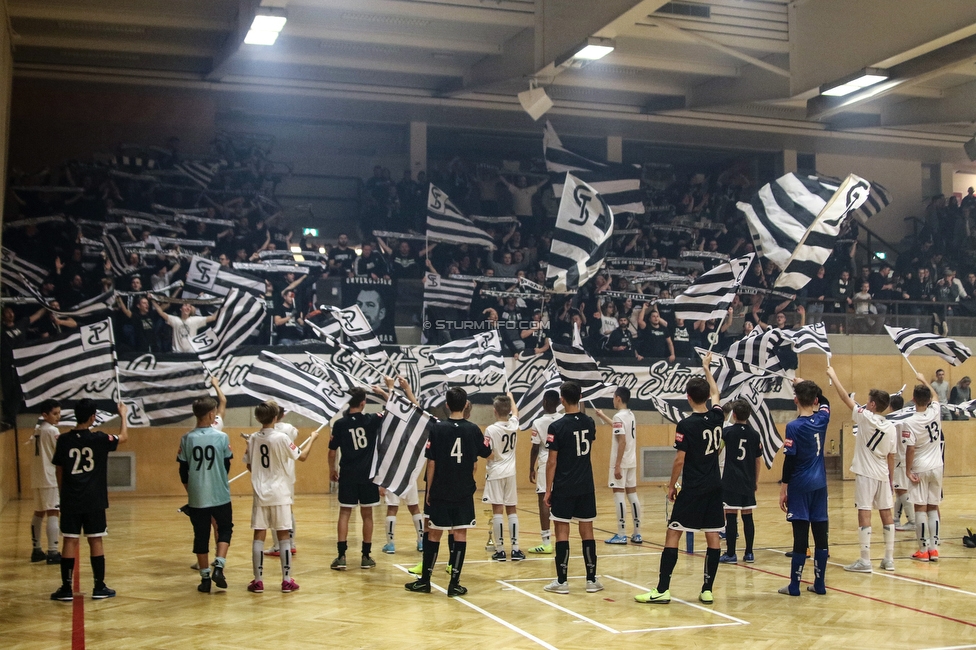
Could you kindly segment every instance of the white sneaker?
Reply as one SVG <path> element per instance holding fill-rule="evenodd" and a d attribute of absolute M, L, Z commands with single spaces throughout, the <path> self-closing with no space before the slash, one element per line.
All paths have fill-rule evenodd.
<path fill-rule="evenodd" d="M 849 572 L 872 573 L 872 568 L 869 562 L 865 562 L 864 560 L 859 558 L 859 559 L 850 565 L 844 566 L 844 570 Z"/>
<path fill-rule="evenodd" d="M 553 579 L 549 584 L 545 585 L 544 590 L 548 592 L 560 594 L 569 594 L 570 592 L 568 582 L 564 583 L 560 583 L 557 579 Z"/>
<path fill-rule="evenodd" d="M 894 571 L 895 569 L 894 560 L 884 560 L 884 558 L 881 562 L 880 567 L 882 570 L 889 571 Z"/>
<path fill-rule="evenodd" d="M 601 591 L 605 588 L 598 579 L 594 579 L 596 580 L 586 582 L 586 593 L 593 593 Z"/>

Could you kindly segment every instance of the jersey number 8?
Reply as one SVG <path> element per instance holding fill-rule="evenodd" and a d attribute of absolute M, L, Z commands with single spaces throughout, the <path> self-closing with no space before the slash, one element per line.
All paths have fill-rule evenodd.
<path fill-rule="evenodd" d="M 259 448 L 261 460 L 261 466 L 266 469 L 271 467 L 270 466 L 269 447 L 265 444 L 261 444 Z"/>

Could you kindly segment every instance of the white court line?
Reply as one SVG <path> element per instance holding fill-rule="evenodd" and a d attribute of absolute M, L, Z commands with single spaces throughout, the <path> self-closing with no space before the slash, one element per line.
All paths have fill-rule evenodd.
<path fill-rule="evenodd" d="M 574 611 L 554 603 L 537 595 L 510 584 L 504 580 L 497 580 L 497 582 L 510 588 L 513 590 L 549 606 L 590 624 L 603 630 L 615 634 L 619 634 L 619 631 L 580 614 Z"/>
<path fill-rule="evenodd" d="M 633 630 L 625 630 L 621 631 L 622 634 L 635 633 L 645 633 L 665 631 L 682 630 L 709 628 L 732 626 L 739 626 L 740 623 L 729 622 L 731 623 L 700 624 L 696 625 L 675 626 L 656 628 L 649 628 Z"/>
<path fill-rule="evenodd" d="M 884 571 L 872 571 L 871 575 L 875 576 L 879 576 L 891 579 L 900 580 L 924 586 L 940 589 L 972 596 L 976 596 L 976 592 L 967 591 L 959 588 L 916 579 L 891 573 Z M 767 548 L 767 551 L 785 555 L 785 551 Z M 828 564 L 839 567 L 845 567 L 843 563 L 828 561 Z M 965 647 L 976 647 L 976 646 L 962 646 Z"/>
<path fill-rule="evenodd" d="M 740 625 L 748 625 L 749 622 L 707 607 L 672 597 L 672 600 L 703 611 L 708 612 L 734 622 Z M 644 591 L 650 590 L 645 586 L 638 585 L 609 575 L 604 574 L 603 577 L 635 588 Z"/>
<path fill-rule="evenodd" d="M 559 650 L 556 647 L 542 640 L 528 632 L 481 608 L 461 597 L 456 597 L 452 599 L 461 603 L 479 613 L 534 642 L 548 650 Z M 403 565 L 395 564 L 394 566 L 409 575 L 413 575 Z M 432 583 L 431 587 L 440 592 L 446 594 L 446 589 Z"/>
<path fill-rule="evenodd" d="M 522 562 L 537 561 L 554 561 L 554 555 L 546 557 L 528 557 L 523 560 L 515 561 L 508 559 L 504 563 L 493 560 L 465 560 L 464 565 L 475 564 L 518 564 Z M 602 555 L 598 556 L 599 561 L 620 558 L 631 558 L 641 556 L 649 556 L 660 555 L 660 552 L 643 552 L 639 553 L 618 554 L 608 555 Z M 570 559 L 586 559 L 581 555 L 579 556 L 570 556 Z"/>
<path fill-rule="evenodd" d="M 928 648 L 924 650 L 963 650 L 976 648 L 976 645 L 959 645 L 957 646 L 953 646 L 934 648 Z"/>
<path fill-rule="evenodd" d="M 553 577 L 549 577 L 535 578 L 513 579 L 506 579 L 503 581 L 507 583 L 512 582 L 522 582 L 545 581 L 551 581 Z M 569 576 L 567 580 L 581 579 L 585 579 L 585 576 Z"/>

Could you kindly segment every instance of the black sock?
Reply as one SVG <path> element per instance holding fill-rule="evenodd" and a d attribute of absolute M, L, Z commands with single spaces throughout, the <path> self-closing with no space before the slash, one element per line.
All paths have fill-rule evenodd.
<path fill-rule="evenodd" d="M 672 573 L 678 558 L 678 548 L 665 548 L 662 552 L 660 567 L 659 584 L 658 582 L 657 590 L 660 594 L 669 589 Z"/>
<path fill-rule="evenodd" d="M 460 576 L 466 552 L 466 542 L 456 542 L 453 543 L 453 548 L 450 552 L 451 569 L 451 583 L 455 585 L 459 583 Z"/>
<path fill-rule="evenodd" d="M 422 574 L 420 579 L 429 584 L 439 549 L 440 541 L 429 541 L 424 545 L 423 556 L 423 567 Z"/>
<path fill-rule="evenodd" d="M 596 580 L 596 569 L 597 565 L 596 546 L 595 540 L 582 540 L 582 548 L 586 572 L 586 579 L 591 582 Z"/>
<path fill-rule="evenodd" d="M 369 557 L 371 550 L 371 542 L 362 542 L 362 557 Z"/>
<path fill-rule="evenodd" d="M 345 556 L 348 545 L 346 541 L 338 541 L 337 546 L 338 556 Z"/>
<path fill-rule="evenodd" d="M 711 591 L 719 564 L 721 553 L 720 549 L 707 548 L 704 569 L 704 578 L 702 591 Z"/>
<path fill-rule="evenodd" d="M 568 564 L 570 553 L 570 545 L 568 540 L 566 541 L 557 541 L 555 547 L 555 559 L 558 583 L 566 583 L 568 578 Z"/>
<path fill-rule="evenodd" d="M 62 556 L 60 565 L 61 569 L 62 585 L 71 587 L 75 562 L 74 557 L 68 557 Z"/>
<path fill-rule="evenodd" d="M 738 532 L 737 525 L 737 515 L 734 513 L 727 513 L 725 517 L 726 519 L 726 528 L 725 533 L 727 548 L 727 555 L 732 556 L 736 555 L 736 540 Z"/>
<path fill-rule="evenodd" d="M 743 527 L 745 538 L 745 553 L 750 555 L 753 551 L 753 547 L 755 532 L 754 520 L 752 513 L 747 514 L 743 513 L 742 515 Z"/>
<path fill-rule="evenodd" d="M 448 541 L 449 553 L 453 553 L 453 552 L 455 545 L 455 538 L 454 536 L 451 532 L 448 537 Z"/>
<path fill-rule="evenodd" d="M 90 557 L 94 581 L 96 587 L 104 585 L 105 571 L 105 560 L 104 555 L 100 556 L 92 556 Z"/>

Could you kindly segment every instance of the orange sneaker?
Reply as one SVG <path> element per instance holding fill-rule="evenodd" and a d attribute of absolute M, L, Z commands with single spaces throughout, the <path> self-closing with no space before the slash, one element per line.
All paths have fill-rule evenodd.
<path fill-rule="evenodd" d="M 933 562 L 937 562 L 939 558 L 939 554 L 938 550 L 934 549 L 930 549 L 928 553 L 929 557 L 929 561 Z"/>
<path fill-rule="evenodd" d="M 919 561 L 926 562 L 930 561 L 930 553 L 927 551 L 917 551 L 912 555 L 912 559 Z"/>

